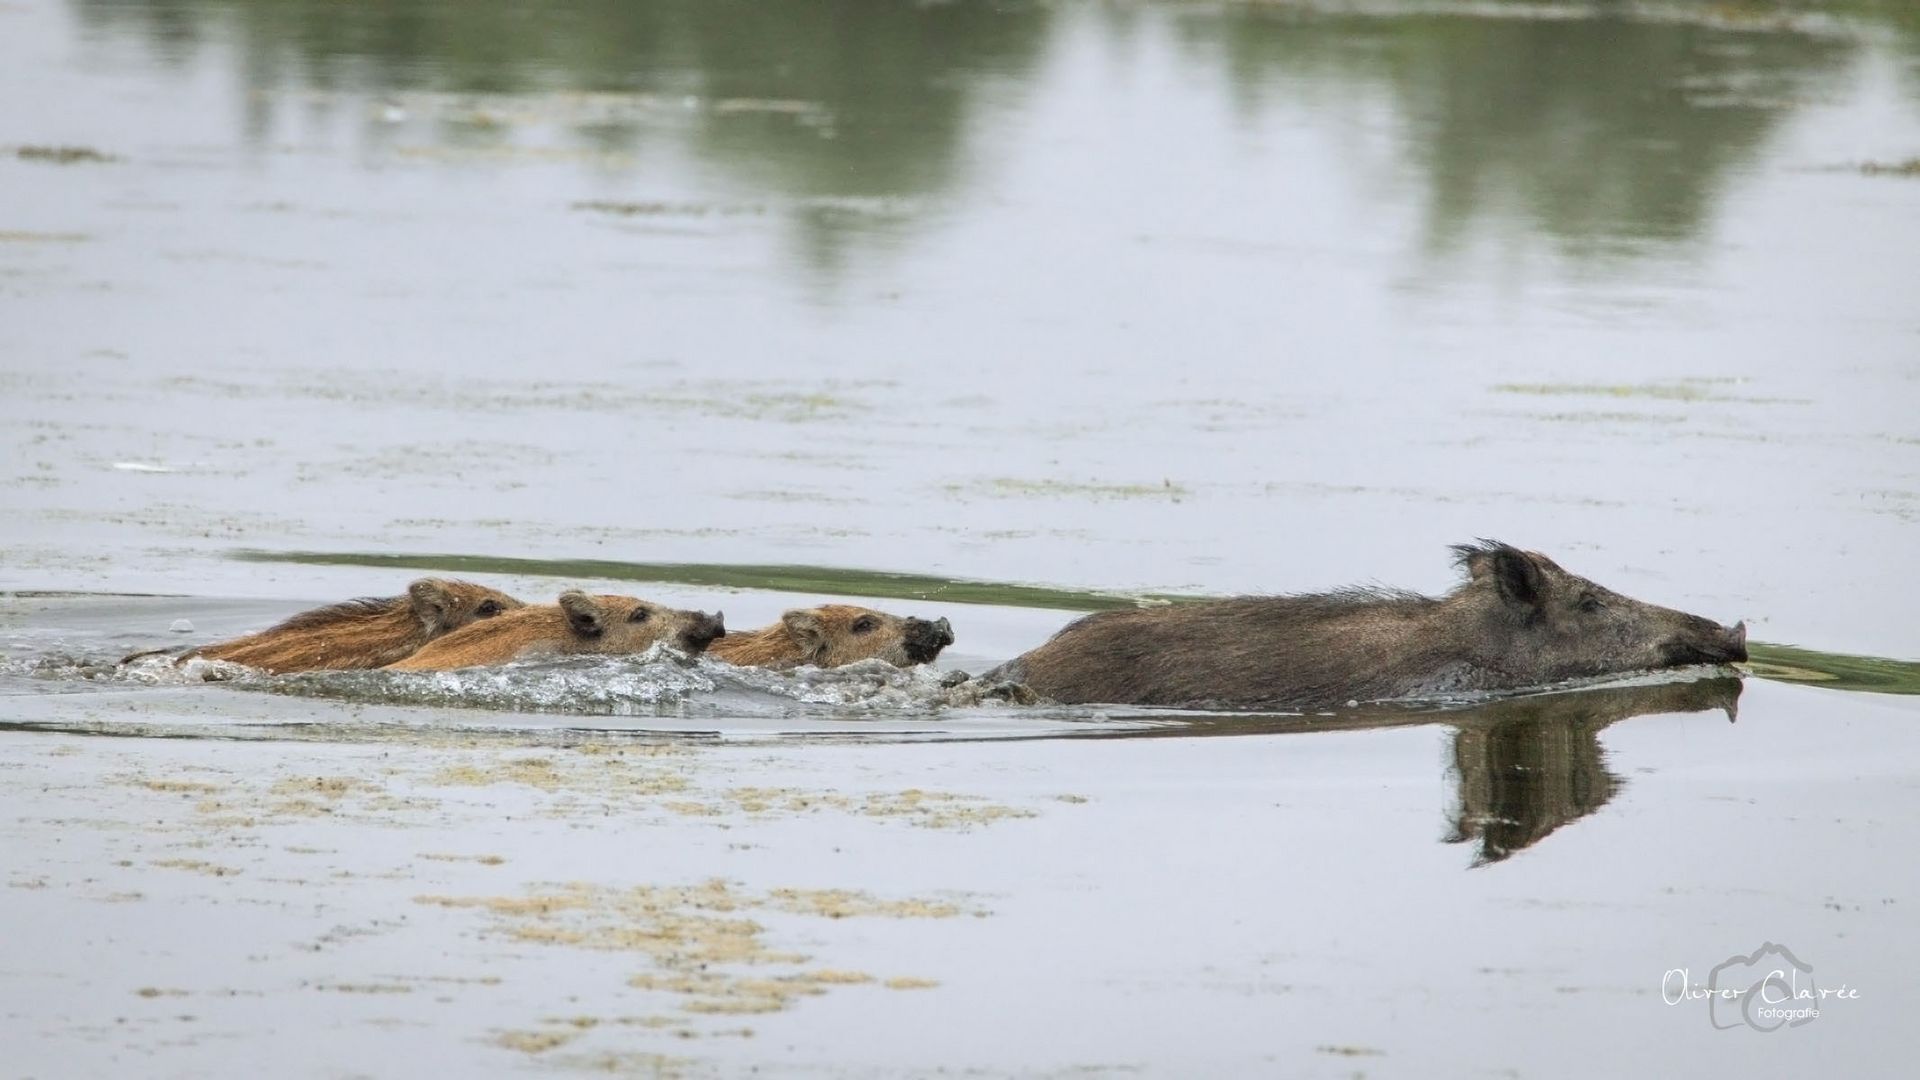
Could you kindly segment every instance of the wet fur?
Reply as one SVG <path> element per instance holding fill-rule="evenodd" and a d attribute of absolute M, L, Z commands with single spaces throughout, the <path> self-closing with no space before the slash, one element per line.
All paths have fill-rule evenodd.
<path fill-rule="evenodd" d="M 1151 705 L 1322 706 L 1403 696 L 1408 690 L 1407 671 L 1460 672 L 1452 681 L 1465 683 L 1472 656 L 1444 641 L 1421 646 L 1422 631 L 1440 611 L 1443 601 L 1413 594 L 1358 589 L 1318 595 L 1253 597 L 1092 614 L 1069 625 L 1047 643 L 988 676 L 1025 683 L 1042 695 L 1064 702 L 1121 702 Z M 1233 687 L 1221 680 L 1222 670 L 1237 672 Z"/>
<path fill-rule="evenodd" d="M 813 663 L 820 650 L 798 641 L 784 623 L 777 623 L 756 630 L 730 633 L 708 649 L 710 655 L 735 665 L 787 669 Z"/>
<path fill-rule="evenodd" d="M 662 640 L 693 653 L 706 647 L 706 641 L 690 641 L 685 637 L 710 621 L 717 626 L 720 617 L 669 609 L 630 597 L 569 592 L 557 604 L 528 606 L 467 627 L 434 641 L 414 654 L 388 666 L 390 670 L 414 671 L 445 670 L 497 664 L 534 656 L 641 653 Z M 653 614 L 644 624 L 633 624 L 627 619 L 636 606 L 646 606 Z"/>
<path fill-rule="evenodd" d="M 875 657 L 903 668 L 918 663 L 908 651 L 909 620 L 853 605 L 825 605 L 817 608 L 789 610 L 778 623 L 752 631 L 731 633 L 711 645 L 709 654 L 733 664 L 783 670 L 801 666 L 836 667 Z M 867 634 L 854 634 L 852 624 L 861 617 L 874 617 L 880 624 Z"/>
<path fill-rule="evenodd" d="M 1632 600 L 1568 573 L 1539 554 L 1487 541 L 1454 549 L 1470 579 L 1445 597 L 1433 598 L 1398 590 L 1350 589 L 1321 594 L 1239 598 L 1094 614 L 1068 625 L 1051 640 L 986 676 L 1023 683 L 1039 694 L 1068 704 L 1097 702 L 1189 707 L 1314 708 L 1442 693 L 1516 688 L 1584 675 L 1745 658 L 1744 637 L 1702 618 Z M 1575 604 L 1588 595 L 1604 600 L 1608 614 L 1575 614 Z"/>
<path fill-rule="evenodd" d="M 437 637 L 475 621 L 474 610 L 487 599 L 510 609 L 521 603 L 500 592 L 467 582 L 424 579 L 399 597 L 355 599 L 299 613 L 268 629 L 225 642 L 188 650 L 178 660 L 200 658 L 230 662 L 273 673 L 376 668 L 404 659 Z"/>
<path fill-rule="evenodd" d="M 430 646 L 387 666 L 393 670 L 442 670 L 505 663 L 525 655 L 564 652 L 575 638 L 566 616 L 557 605 L 534 605 L 494 618 L 484 625 L 476 624 L 442 638 Z"/>

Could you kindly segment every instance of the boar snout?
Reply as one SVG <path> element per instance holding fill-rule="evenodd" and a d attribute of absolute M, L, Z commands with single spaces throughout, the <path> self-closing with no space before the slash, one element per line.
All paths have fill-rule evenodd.
<path fill-rule="evenodd" d="M 943 648 L 953 643 L 955 638 L 948 620 L 944 617 L 932 622 L 915 617 L 906 619 L 905 646 L 910 659 L 916 663 L 932 662 Z"/>
<path fill-rule="evenodd" d="M 1667 645 L 1665 649 L 1667 663 L 1671 666 L 1681 666 L 1693 664 L 1724 664 L 1748 661 L 1748 654 L 1744 620 L 1730 629 L 1706 619 L 1694 618 L 1678 638 Z"/>
<path fill-rule="evenodd" d="M 726 635 L 723 613 L 706 614 L 702 613 L 694 613 L 687 627 L 681 631 L 679 638 L 683 648 L 690 652 L 702 652 L 714 641 Z"/>

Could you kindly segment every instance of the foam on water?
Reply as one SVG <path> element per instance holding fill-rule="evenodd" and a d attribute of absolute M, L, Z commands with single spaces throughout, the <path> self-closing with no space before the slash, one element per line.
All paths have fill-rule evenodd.
<path fill-rule="evenodd" d="M 965 674 L 918 667 L 903 669 L 875 659 L 835 669 L 803 668 L 790 672 L 738 667 L 707 657 L 690 657 L 663 644 L 637 656 L 584 656 L 531 659 L 500 666 L 436 672 L 369 670 L 269 674 L 228 662 L 195 658 L 177 663 L 166 653 L 142 655 L 123 663 L 114 658 L 64 652 L 0 659 L 0 676 L 28 680 L 41 692 L 50 684 L 117 683 L 170 688 L 216 683 L 235 690 L 376 705 L 401 705 L 596 716 L 699 716 L 764 718 L 814 714 L 924 716 L 951 705 L 982 705 L 984 696 L 966 683 Z"/>
<path fill-rule="evenodd" d="M 953 678 L 925 668 L 900 669 L 877 659 L 830 670 L 804 668 L 790 673 L 737 667 L 706 657 L 690 658 L 661 645 L 643 655 L 632 657 L 575 657 L 524 661 L 499 667 L 437 672 L 364 671 L 312 673 L 243 681 L 235 685 L 277 693 L 361 702 L 608 716 L 689 715 L 724 717 L 783 717 L 810 713 L 926 715 L 955 702 L 948 694 Z"/>

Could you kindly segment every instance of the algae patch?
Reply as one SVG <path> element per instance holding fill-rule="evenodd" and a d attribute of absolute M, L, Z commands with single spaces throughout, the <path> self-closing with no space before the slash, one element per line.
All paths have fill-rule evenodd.
<path fill-rule="evenodd" d="M 353 792 L 369 789 L 370 785 L 358 778 L 341 776 L 329 777 L 293 777 L 277 781 L 270 789 L 271 795 L 283 797 L 316 797 L 331 800 L 338 800 Z"/>
<path fill-rule="evenodd" d="M 545 758 L 511 759 L 494 764 L 478 765 L 467 763 L 445 767 L 431 777 L 428 782 L 443 786 L 489 786 L 499 784 L 518 784 L 548 791 L 558 790 L 567 784 L 550 759 Z"/>
<path fill-rule="evenodd" d="M 792 913 L 813 915 L 836 919 L 861 916 L 899 918 L 950 918 L 962 914 L 962 908 L 950 902 L 917 899 L 886 901 L 857 890 L 805 890 L 780 888 L 769 891 L 767 906 Z"/>
<path fill-rule="evenodd" d="M 1863 174 L 1869 176 L 1883 176 L 1907 178 L 1920 178 L 1920 156 L 1896 163 L 1867 162 L 1860 165 L 1858 170 Z"/>
<path fill-rule="evenodd" d="M 836 989 L 882 982 L 866 972 L 835 968 L 808 968 L 809 955 L 774 948 L 762 912 L 825 918 L 948 919 L 968 913 L 957 900 L 921 898 L 887 899 L 858 890 L 779 888 L 758 894 L 719 878 L 692 885 L 611 887 L 582 882 L 542 886 L 521 896 L 416 896 L 415 903 L 442 908 L 480 911 L 491 917 L 491 931 L 518 942 L 637 954 L 648 961 L 651 969 L 628 978 L 629 987 L 678 995 L 682 1011 L 697 1014 L 756 1014 L 782 1011 L 801 999 Z M 540 1033 L 508 1033 L 519 1049 L 541 1052 L 568 1040 Z M 934 984 L 929 980 L 895 978 L 882 983 L 895 989 Z"/>
<path fill-rule="evenodd" d="M 184 870 L 216 877 L 225 877 L 239 875 L 242 870 L 205 861 L 179 858 L 155 860 L 150 864 L 155 867 Z"/>
<path fill-rule="evenodd" d="M 538 1054 L 565 1044 L 579 1037 L 580 1031 L 571 1032 L 559 1030 L 535 1031 L 513 1030 L 501 1033 L 495 1040 L 500 1046 L 530 1054 Z"/>
<path fill-rule="evenodd" d="M 1633 399 L 1686 403 L 1794 404 L 1799 402 L 1784 399 L 1746 396 L 1729 393 L 1727 387 L 1743 380 L 1724 378 L 1683 378 L 1640 384 L 1501 383 L 1490 388 L 1496 393 L 1531 396 Z"/>
<path fill-rule="evenodd" d="M 900 820 L 917 828 L 962 829 L 1004 820 L 1036 817 L 1035 811 L 994 803 L 981 797 L 919 789 L 851 795 L 792 788 L 736 787 L 709 798 L 713 801 L 679 800 L 665 804 L 666 808 L 685 816 L 721 816 L 730 810 L 755 815 L 815 813 L 833 811 L 874 818 Z"/>
<path fill-rule="evenodd" d="M 704 202 L 635 201 L 591 200 L 574 202 L 570 209 L 622 217 L 657 217 L 758 216 L 766 213 L 766 206 L 759 204 L 727 204 Z"/>
<path fill-rule="evenodd" d="M 15 155 L 21 160 L 63 165 L 109 163 L 120 160 L 114 156 L 85 146 L 47 145 L 29 145 L 18 147 Z"/>
<path fill-rule="evenodd" d="M 157 792 L 187 795 L 198 794 L 204 795 L 217 793 L 225 790 L 225 786 L 208 782 L 160 779 L 141 779 L 134 782 L 139 786 Z"/>
<path fill-rule="evenodd" d="M 603 811 L 609 803 L 656 809 L 684 817 L 722 818 L 736 813 L 757 816 L 839 813 L 936 829 L 964 829 L 1037 816 L 1033 810 L 996 803 L 978 796 L 918 789 L 884 792 L 850 793 L 790 787 L 739 786 L 716 791 L 703 790 L 695 783 L 689 763 L 671 760 L 657 764 L 649 759 L 678 753 L 677 749 L 650 747 L 627 748 L 583 743 L 571 755 L 527 757 L 446 765 L 427 780 L 437 786 L 519 785 L 557 796 L 544 810 L 556 816 Z"/>
<path fill-rule="evenodd" d="M 498 785 L 523 786 L 560 797 L 549 809 L 563 814 L 577 808 L 581 799 L 590 799 L 603 806 L 609 800 L 646 804 L 663 797 L 686 792 L 693 782 L 681 772 L 629 760 L 623 753 L 604 753 L 582 747 L 583 753 L 572 760 L 558 761 L 550 757 L 513 758 L 491 762 L 448 765 L 428 778 L 428 783 L 438 786 L 488 787 Z"/>
<path fill-rule="evenodd" d="M 73 232 L 41 232 L 22 230 L 0 230 L 0 243 L 83 243 L 91 238 L 87 234 Z"/>
<path fill-rule="evenodd" d="M 1177 503 L 1192 496 L 1191 488 L 1165 477 L 1158 483 L 1117 483 L 1094 481 L 1079 482 L 1049 479 L 1029 479 L 999 477 L 968 484 L 949 484 L 942 489 L 951 495 L 1004 499 L 1032 498 L 1053 499 L 1073 499 L 1089 501 L 1153 500 L 1162 499 Z"/>

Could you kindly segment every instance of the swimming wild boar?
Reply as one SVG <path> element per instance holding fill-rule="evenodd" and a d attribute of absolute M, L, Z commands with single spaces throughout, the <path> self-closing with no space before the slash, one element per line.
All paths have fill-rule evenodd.
<path fill-rule="evenodd" d="M 1021 682 L 1044 697 L 1067 703 L 1123 703 L 1166 706 L 1310 708 L 1456 692 L 1512 689 L 1610 673 L 1746 660 L 1745 625 L 1726 628 L 1709 620 L 1631 599 L 1568 572 L 1543 555 L 1490 540 L 1453 549 L 1468 580 L 1441 599 L 1392 590 L 1352 589 L 1313 595 L 1237 598 L 1095 614 L 1072 623 L 1044 644 L 990 673 L 989 678 Z"/>
<path fill-rule="evenodd" d="M 915 617 L 904 618 L 857 606 L 831 604 L 809 609 L 787 610 L 779 622 L 755 631 L 730 634 L 712 644 L 709 654 L 737 665 L 784 669 L 807 665 L 824 668 L 836 667 L 875 657 L 903 668 L 933 661 L 955 638 L 946 618 L 931 622 Z"/>
<path fill-rule="evenodd" d="M 672 609 L 637 598 L 615 595 L 592 595 L 572 590 L 560 595 L 556 604 L 528 606 L 448 635 L 399 662 L 389 665 L 389 670 L 444 670 L 502 663 L 525 657 L 594 654 L 629 654 L 642 652 L 663 641 L 690 653 L 699 653 L 725 634 L 722 615 Z"/>
<path fill-rule="evenodd" d="M 304 612 L 268 629 L 236 639 L 187 651 L 177 661 L 200 658 L 232 662 L 272 673 L 377 668 L 405 658 L 436 638 L 474 623 L 524 606 L 521 601 L 495 590 L 462 580 L 426 578 L 412 582 L 406 595 L 388 598 L 362 598 Z M 153 653 L 138 653 L 127 660 Z"/>

